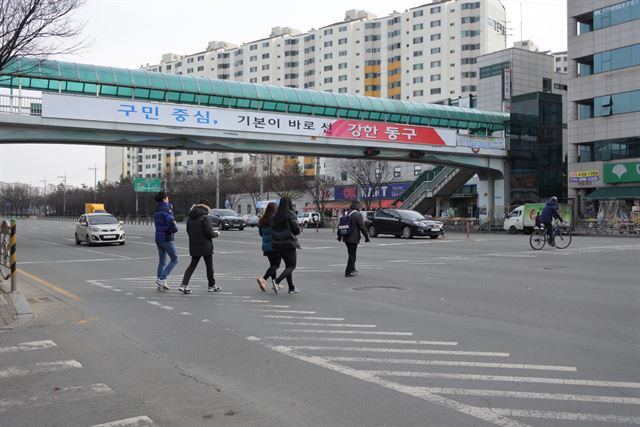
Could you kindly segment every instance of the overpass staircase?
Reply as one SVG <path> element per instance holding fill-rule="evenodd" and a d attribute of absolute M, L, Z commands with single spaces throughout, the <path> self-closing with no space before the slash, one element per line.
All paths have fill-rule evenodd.
<path fill-rule="evenodd" d="M 422 213 L 426 213 L 435 206 L 437 197 L 448 197 L 452 195 L 470 179 L 476 172 L 475 170 L 439 165 L 433 169 L 423 172 L 414 182 L 394 203 L 402 201 L 402 209 L 412 209 Z"/>

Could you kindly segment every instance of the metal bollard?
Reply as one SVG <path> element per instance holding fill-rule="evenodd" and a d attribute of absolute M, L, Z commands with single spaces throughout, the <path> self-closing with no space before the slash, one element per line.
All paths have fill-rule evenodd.
<path fill-rule="evenodd" d="M 16 263 L 17 259 L 16 248 L 16 219 L 12 218 L 10 227 L 10 260 L 11 282 L 11 292 L 17 292 L 17 280 Z"/>

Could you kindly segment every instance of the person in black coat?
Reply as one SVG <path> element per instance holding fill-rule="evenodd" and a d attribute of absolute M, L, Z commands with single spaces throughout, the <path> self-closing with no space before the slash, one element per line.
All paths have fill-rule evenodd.
<path fill-rule="evenodd" d="M 346 236 L 338 236 L 338 241 L 344 241 L 348 252 L 348 260 L 345 271 L 345 277 L 352 277 L 357 275 L 358 273 L 355 267 L 357 248 L 361 238 L 361 233 L 364 237 L 367 244 L 370 240 L 368 232 L 364 226 L 364 222 L 362 214 L 359 212 L 360 208 L 360 204 L 357 200 L 351 203 L 349 210 L 344 215 L 349 215 L 350 221 L 349 230 L 350 228 L 350 233 Z"/>
<path fill-rule="evenodd" d="M 288 293 L 292 295 L 301 291 L 293 285 L 292 272 L 296 268 L 297 256 L 296 249 L 300 247 L 296 236 L 300 234 L 301 230 L 298 224 L 296 215 L 293 210 L 291 200 L 284 196 L 280 201 L 278 208 L 272 220 L 271 230 L 272 244 L 273 250 L 277 252 L 285 263 L 285 268 L 279 277 L 275 281 L 276 286 L 279 286 L 280 282 L 286 279 L 288 286 Z"/>
<path fill-rule="evenodd" d="M 212 239 L 218 236 L 218 232 L 214 230 L 209 215 L 210 208 L 208 200 L 204 199 L 192 207 L 187 222 L 187 231 L 189 238 L 189 253 L 191 257 L 191 262 L 184 274 L 182 283 L 178 289 L 185 294 L 192 293 L 188 286 L 190 279 L 200 259 L 203 258 L 205 263 L 207 274 L 209 292 L 216 292 L 222 289 L 215 284 L 213 265 L 213 246 Z"/>

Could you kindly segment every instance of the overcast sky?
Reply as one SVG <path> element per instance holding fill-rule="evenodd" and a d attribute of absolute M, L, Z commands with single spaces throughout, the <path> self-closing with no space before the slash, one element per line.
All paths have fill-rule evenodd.
<path fill-rule="evenodd" d="M 163 53 L 173 52 L 187 54 L 205 50 L 208 41 L 219 40 L 239 44 L 268 37 L 273 26 L 290 26 L 303 32 L 343 20 L 345 11 L 351 9 L 365 9 L 381 17 L 389 15 L 394 10 L 401 11 L 430 2 L 429 0 L 326 0 L 317 2 L 298 0 L 90 0 L 77 16 L 86 22 L 84 34 L 91 46 L 80 53 L 60 58 L 67 61 L 128 68 L 137 68 L 144 64 L 154 64 L 159 62 Z M 94 171 L 89 169 L 97 165 L 97 180 L 104 178 L 104 147 L 48 145 L 0 145 L 0 181 L 28 183 L 41 186 L 44 179 L 49 183 L 59 183 L 66 171 L 68 185 L 94 185 Z M 566 51 L 566 0 L 501 0 L 506 7 L 509 32 L 508 47 L 516 40 L 531 39 L 543 50 Z"/>

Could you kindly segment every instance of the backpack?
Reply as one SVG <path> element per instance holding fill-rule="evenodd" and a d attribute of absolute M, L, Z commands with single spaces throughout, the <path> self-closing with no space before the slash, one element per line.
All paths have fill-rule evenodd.
<path fill-rule="evenodd" d="M 351 214 L 356 211 L 352 211 L 349 213 L 344 215 L 340 218 L 339 223 L 337 230 L 337 235 L 340 237 L 345 237 L 349 236 L 352 232 L 353 228 L 351 224 Z"/>

